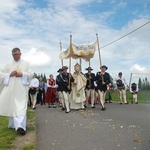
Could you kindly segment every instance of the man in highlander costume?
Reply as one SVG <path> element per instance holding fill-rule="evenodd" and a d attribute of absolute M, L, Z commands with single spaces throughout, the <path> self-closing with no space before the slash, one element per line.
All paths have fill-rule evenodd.
<path fill-rule="evenodd" d="M 26 118 L 27 112 L 28 95 L 29 83 L 29 79 L 32 78 L 33 74 L 33 73 L 30 72 L 29 64 L 28 63 L 21 59 L 21 52 L 19 48 L 14 48 L 12 51 L 13 60 L 11 61 L 5 66 L 0 75 L 0 84 L 3 84 L 3 88 L 0 95 L 0 115 L 5 116 L 9 116 L 10 118 L 8 127 L 16 130 L 19 134 L 24 135 L 26 134 L 26 122 L 27 116 Z"/>
<path fill-rule="evenodd" d="M 69 113 L 70 111 L 70 105 L 71 93 L 72 87 L 71 89 L 71 84 L 74 80 L 71 74 L 67 72 L 68 67 L 67 66 L 63 66 L 62 68 L 63 72 L 60 77 L 60 81 L 62 93 L 64 102 L 66 109 L 65 113 Z"/>
<path fill-rule="evenodd" d="M 107 86 L 110 82 L 110 76 L 108 72 L 107 74 L 106 70 L 108 69 L 108 67 L 104 65 L 100 67 L 101 71 L 102 72 L 97 72 L 96 76 L 96 80 L 98 91 L 100 97 L 101 107 L 102 107 L 101 110 L 104 111 L 105 111 L 106 107 L 105 106 L 105 95 L 107 90 Z"/>
<path fill-rule="evenodd" d="M 126 99 L 126 90 L 128 87 L 126 80 L 122 73 L 123 72 L 119 72 L 117 78 L 115 79 L 117 87 L 119 100 L 119 104 L 121 104 L 123 103 L 122 99 L 123 101 L 124 99 L 124 104 L 128 104 L 128 101 Z"/>
<path fill-rule="evenodd" d="M 87 107 L 89 99 L 90 97 L 91 101 L 91 108 L 95 108 L 94 100 L 95 98 L 95 94 L 94 96 L 95 90 L 95 84 L 94 86 L 95 78 L 95 74 L 90 71 L 94 70 L 90 67 L 86 68 L 87 72 L 88 71 L 85 75 L 86 79 L 87 79 L 86 84 L 86 102 L 85 107 Z"/>

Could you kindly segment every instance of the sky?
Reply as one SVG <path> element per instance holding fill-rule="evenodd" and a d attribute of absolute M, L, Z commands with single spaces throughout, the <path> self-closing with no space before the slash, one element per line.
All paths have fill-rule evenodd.
<path fill-rule="evenodd" d="M 47 78 L 48 78 L 50 74 L 57 75 L 57 71 L 61 66 L 61 60 L 59 59 L 60 49 L 60 40 L 61 42 L 62 49 L 68 49 L 70 42 L 70 35 L 72 35 L 72 42 L 78 44 L 83 44 L 96 41 L 96 32 L 98 35 L 102 64 L 108 66 L 108 71 L 113 78 L 121 71 L 125 77 L 128 83 L 129 83 L 132 72 L 132 81 L 136 82 L 140 78 L 150 77 L 150 22 L 141 28 L 119 40 L 107 46 L 106 45 L 125 35 L 139 27 L 150 21 L 150 0 L 6 0 L 1 0 L 0 11 L 0 70 L 4 67 L 6 63 L 12 59 L 11 50 L 15 47 L 21 48 L 22 58 L 30 62 L 32 71 L 38 74 L 46 74 Z M 100 71 L 100 66 L 98 54 L 98 48 L 90 62 L 90 64 L 94 73 Z M 82 61 L 82 72 L 86 73 L 85 68 L 89 67 L 89 62 Z M 71 61 L 71 73 L 74 73 L 74 66 L 79 60 L 79 59 Z M 69 65 L 68 59 L 63 60 L 63 64 L 67 66 Z"/>

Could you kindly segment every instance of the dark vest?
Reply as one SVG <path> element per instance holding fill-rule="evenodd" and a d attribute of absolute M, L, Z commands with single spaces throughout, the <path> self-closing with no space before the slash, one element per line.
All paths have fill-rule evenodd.
<path fill-rule="evenodd" d="M 131 86 L 131 91 L 134 93 L 138 93 L 136 92 L 137 88 L 137 84 L 136 83 L 132 83 Z"/>
<path fill-rule="evenodd" d="M 105 91 L 107 90 L 107 86 L 110 82 L 110 77 L 109 73 L 105 72 L 104 75 L 101 76 L 99 71 L 98 73 L 97 71 L 96 77 L 96 81 L 98 90 L 106 92 Z M 105 83 L 105 85 L 102 84 L 102 79 Z"/>
<path fill-rule="evenodd" d="M 86 89 L 95 89 L 94 80 L 95 82 L 95 74 L 93 73 L 88 74 L 90 73 L 86 73 L 85 76 L 87 80 L 86 85 Z M 91 76 L 91 80 L 90 78 Z M 90 87 L 89 88 L 89 86 L 90 86 Z"/>
<path fill-rule="evenodd" d="M 69 92 L 72 90 L 70 89 L 70 91 L 67 87 L 69 86 L 69 73 L 65 74 L 60 75 L 60 83 L 62 86 L 62 91 Z M 74 80 L 72 76 L 70 79 L 70 86 L 71 88 L 71 82 L 75 81 Z"/>
<path fill-rule="evenodd" d="M 125 89 L 125 86 L 121 79 L 119 79 L 115 82 L 119 83 L 117 84 L 117 88 L 121 90 L 121 89 Z"/>

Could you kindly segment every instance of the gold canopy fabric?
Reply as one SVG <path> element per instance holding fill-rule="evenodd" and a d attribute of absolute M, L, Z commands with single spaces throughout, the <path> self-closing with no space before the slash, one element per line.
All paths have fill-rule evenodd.
<path fill-rule="evenodd" d="M 97 44 L 97 40 L 96 42 L 88 44 L 77 45 L 72 43 L 71 43 L 70 47 L 66 50 L 61 52 L 59 58 L 62 59 L 66 59 L 71 57 L 75 59 L 81 58 L 87 61 L 90 61 L 91 57 L 92 59 L 93 57 L 94 56 Z"/>

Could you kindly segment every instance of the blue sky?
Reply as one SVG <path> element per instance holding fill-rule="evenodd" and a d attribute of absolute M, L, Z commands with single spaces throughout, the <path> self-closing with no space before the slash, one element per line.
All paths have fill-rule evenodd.
<path fill-rule="evenodd" d="M 62 46 L 65 50 L 69 45 L 70 32 L 73 38 L 73 43 L 82 44 L 96 41 L 96 31 L 98 34 L 100 47 L 104 46 L 137 28 L 149 21 L 150 21 L 150 0 L 74 0 L 21 0 L 6 0 L 1 0 L 0 11 L 0 26 L 1 24 L 0 33 L 0 47 L 1 51 L 0 60 L 0 69 L 2 69 L 6 63 L 11 59 L 11 49 L 18 46 L 22 51 L 22 57 L 31 63 L 32 71 L 39 73 L 44 73 L 47 75 L 52 74 L 57 75 L 57 70 L 61 67 L 60 58 L 59 60 L 60 47 L 59 42 L 62 41 Z M 150 22 L 149 24 L 120 40 L 106 47 L 101 49 L 102 63 L 108 66 L 108 71 L 114 78 L 121 70 L 128 80 L 131 73 L 136 74 L 135 77 L 147 77 L 150 70 L 149 63 L 150 65 Z M 96 51 L 94 56 L 91 60 L 91 67 L 94 69 L 93 72 L 99 71 L 99 65 L 98 52 Z M 85 72 L 85 68 L 88 66 L 88 62 L 82 61 L 82 72 Z M 72 60 L 72 73 L 73 71 L 73 67 L 78 60 Z M 68 66 L 68 60 L 64 60 L 64 64 Z"/>

